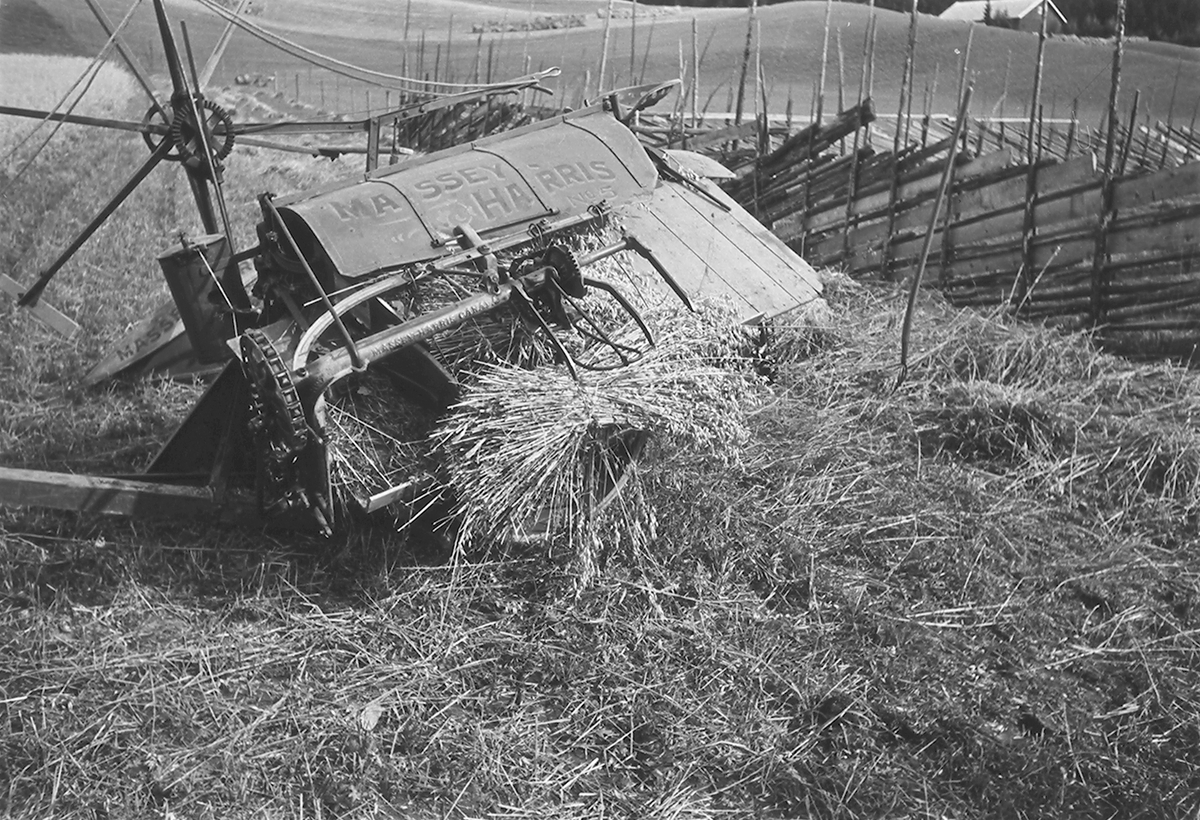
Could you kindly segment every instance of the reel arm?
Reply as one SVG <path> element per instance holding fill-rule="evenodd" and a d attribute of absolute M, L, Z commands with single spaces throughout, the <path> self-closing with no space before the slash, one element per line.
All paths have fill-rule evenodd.
<path fill-rule="evenodd" d="M 18 304 L 23 307 L 35 305 L 49 282 L 79 249 L 160 162 L 166 158 L 173 146 L 165 139 L 151 156 L 76 237 L 74 241 L 60 255 L 39 277 L 37 281 L 18 299 Z"/>

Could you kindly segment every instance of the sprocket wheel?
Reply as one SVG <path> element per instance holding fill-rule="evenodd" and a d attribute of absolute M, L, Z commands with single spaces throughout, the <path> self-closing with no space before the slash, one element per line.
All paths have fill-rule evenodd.
<path fill-rule="evenodd" d="M 264 436 L 272 452 L 285 456 L 295 456 L 308 444 L 308 429 L 302 405 L 290 373 L 277 350 L 265 333 L 258 329 L 251 329 L 242 334 L 241 347 L 244 372 L 251 389 L 252 412 L 251 427 Z"/>
<path fill-rule="evenodd" d="M 307 506 L 306 496 L 301 484 L 297 461 L 299 456 L 309 442 L 310 434 L 302 404 L 290 373 L 274 345 L 262 330 L 251 329 L 241 335 L 242 369 L 249 386 L 251 411 L 249 425 L 258 446 L 262 471 L 262 506 L 267 512 L 276 513 L 297 506 Z"/>
<path fill-rule="evenodd" d="M 197 101 L 204 131 L 203 140 L 194 122 L 190 101 L 174 107 L 174 113 L 171 125 L 171 137 L 183 162 L 193 168 L 203 168 L 210 164 L 204 159 L 204 146 L 206 141 L 212 154 L 211 162 L 215 164 L 228 156 L 234 147 L 234 124 L 231 115 L 223 108 L 210 100 L 202 99 Z M 217 126 L 223 126 L 223 133 L 219 138 L 215 132 Z"/>
<path fill-rule="evenodd" d="M 553 245 L 545 250 L 543 257 L 543 264 L 553 267 L 556 273 L 556 280 L 558 285 L 566 294 L 576 298 L 583 298 L 586 294 L 586 288 L 584 284 L 582 270 L 574 253 L 560 245 Z"/>

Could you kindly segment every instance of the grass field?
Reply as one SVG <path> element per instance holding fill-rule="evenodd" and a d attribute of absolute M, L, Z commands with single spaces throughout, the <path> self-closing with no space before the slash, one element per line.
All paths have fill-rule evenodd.
<path fill-rule="evenodd" d="M 1168 365 L 1136 365 L 1098 353 L 1087 340 L 952 309 L 930 295 L 918 307 L 912 376 L 894 391 L 899 295 L 828 275 L 829 325 L 779 329 L 767 351 L 773 380 L 757 382 L 742 418 L 751 438 L 719 460 L 656 443 L 640 477 L 651 515 L 638 531 L 600 542 L 595 576 L 581 584 L 562 550 L 471 547 L 457 560 L 418 532 L 354 531 L 326 541 L 215 526 L 135 522 L 0 509 L 0 813 L 17 818 L 832 818 L 1194 818 L 1200 807 L 1200 537 L 1200 376 Z M 47 293 L 84 325 L 79 338 L 65 343 L 10 306 L 0 316 L 0 464 L 123 471 L 143 464 L 198 390 L 196 386 L 145 382 L 85 391 L 76 379 L 124 327 L 165 294 L 152 259 L 192 217 L 178 172 L 161 168 Z M 137 138 L 74 135 L 69 156 L 48 155 L 0 200 L 4 272 L 26 281 L 110 189 L 108 182 L 146 155 Z M 295 190 L 354 168 L 239 151 L 230 161 L 231 204 L 244 227 L 257 190 Z M 51 98 L 81 67 L 4 61 L 0 68 L 40 79 Z"/>
<path fill-rule="evenodd" d="M 483 38 L 483 61 L 494 44 L 497 77 L 524 73 L 523 55 L 529 54 L 532 67 L 559 65 L 565 70 L 556 87 L 574 105 L 588 71 L 597 72 L 604 24 L 595 12 L 606 5 L 602 0 L 548 0 L 475 3 L 413 0 L 410 29 L 410 68 L 416 64 L 415 48 L 422 30 L 428 38 L 425 71 L 432 71 L 436 50 L 443 77 L 448 57 L 458 81 L 473 78 L 477 48 L 471 25 L 497 19 L 519 19 L 529 14 L 580 13 L 587 16 L 586 28 L 524 34 L 489 35 Z M 339 6 L 335 17 L 317 0 L 271 0 L 254 19 L 320 52 L 380 70 L 399 72 L 408 3 L 363 0 Z M 706 51 L 701 68 L 701 101 L 711 98 L 712 110 L 727 110 L 746 38 L 746 12 L 734 9 L 700 9 L 664 16 L 638 23 L 634 68 L 639 78 L 662 79 L 679 76 L 679 50 L 690 61 L 692 15 L 698 19 L 700 49 Z M 819 73 L 824 25 L 824 3 L 793 1 L 760 10 L 763 67 L 772 112 L 783 113 L 790 95 L 798 118 L 808 117 L 813 86 Z M 1189 121 L 1200 99 L 1200 50 L 1156 43 L 1131 44 L 1123 66 L 1124 107 L 1127 111 L 1134 90 L 1141 89 L 1143 111 L 1165 121 L 1174 94 L 1176 119 Z M 1054 38 L 1047 46 L 1043 100 L 1047 115 L 1069 116 L 1072 101 L 1078 96 L 1082 121 L 1097 124 L 1107 103 L 1111 50 L 1103 45 Z M 1012 65 L 1004 111 L 1010 116 L 1028 113 L 1037 36 L 995 28 L 977 27 L 973 52 L 976 114 L 992 114 L 1004 91 L 1006 67 Z M 921 16 L 916 61 L 918 110 L 926 87 L 936 87 L 935 112 L 953 112 L 959 60 L 955 50 L 965 46 L 966 25 Z M 302 94 L 312 103 L 316 93 L 305 66 L 241 33 L 235 35 L 216 81 L 229 83 L 237 73 L 276 75 L 280 88 L 292 93 L 294 81 L 302 83 Z M 829 52 L 826 111 L 835 107 L 838 70 L 836 33 L 842 36 L 846 95 L 856 96 L 867 12 L 864 6 L 835 3 Z M 895 113 L 907 39 L 908 16 L 881 10 L 875 90 L 879 113 Z M 70 0 L 37 0 L 80 45 L 95 51 L 104 38 L 85 8 Z M 630 84 L 631 24 L 624 18 L 615 22 L 609 54 L 610 86 Z M 192 0 L 172 2 L 172 13 L 187 19 L 197 44 L 212 44 L 222 24 Z M 156 37 L 148 7 L 130 28 L 129 40 L 153 67 Z M 363 108 L 364 92 L 339 88 L 342 110 Z M 127 6 L 117 0 L 103 0 L 111 17 L 119 18 Z M 333 95 L 334 78 L 324 80 Z M 5 0 L 23 5 L 34 0 Z"/>

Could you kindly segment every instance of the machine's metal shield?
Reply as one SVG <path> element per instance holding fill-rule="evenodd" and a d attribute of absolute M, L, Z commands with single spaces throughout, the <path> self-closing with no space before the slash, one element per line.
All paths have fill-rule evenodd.
<path fill-rule="evenodd" d="M 748 322 L 820 303 L 820 283 L 813 269 L 712 183 L 674 156 L 665 157 L 664 175 L 631 131 L 598 106 L 521 129 L 497 135 L 370 174 L 364 181 L 295 196 L 276 203 L 290 221 L 302 220 L 339 275 L 352 280 L 458 252 L 452 231 L 460 224 L 471 227 L 486 241 L 526 231 L 532 223 L 586 213 L 589 207 L 603 201 L 614 210 L 619 227 L 639 237 L 690 296 L 730 300 Z M 707 175 L 715 175 L 716 161 L 706 159 Z"/>
<path fill-rule="evenodd" d="M 363 182 L 277 201 L 282 213 L 302 218 L 341 276 L 354 279 L 379 271 L 437 258 L 456 251 L 452 229 L 463 224 L 485 238 L 524 230 L 536 221 L 585 213 L 591 204 L 626 202 L 652 192 L 656 179 L 656 170 L 633 134 L 604 111 L 593 109 L 498 135 L 374 172 Z"/>

